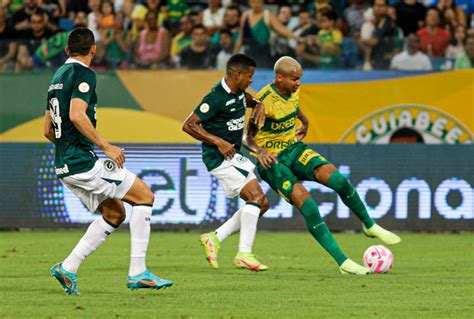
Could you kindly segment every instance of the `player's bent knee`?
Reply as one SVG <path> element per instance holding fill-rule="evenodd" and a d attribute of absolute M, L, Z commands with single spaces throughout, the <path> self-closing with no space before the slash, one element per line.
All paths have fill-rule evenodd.
<path fill-rule="evenodd" d="M 270 208 L 270 207 L 267 197 L 265 196 L 261 205 L 260 217 L 261 216 Z"/>

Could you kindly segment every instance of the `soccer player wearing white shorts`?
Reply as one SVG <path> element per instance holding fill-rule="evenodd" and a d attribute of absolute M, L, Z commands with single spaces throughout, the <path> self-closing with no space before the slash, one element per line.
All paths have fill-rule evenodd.
<path fill-rule="evenodd" d="M 61 180 L 84 204 L 92 212 L 98 211 L 103 215 L 90 224 L 86 232 L 72 251 L 62 262 L 54 265 L 50 273 L 58 280 L 68 295 L 79 295 L 77 284 L 77 271 L 82 262 L 103 243 L 110 234 L 116 230 L 125 219 L 126 215 L 123 200 L 133 206 L 130 221 L 131 243 L 131 257 L 127 285 L 129 289 L 146 288 L 158 289 L 171 286 L 171 281 L 159 278 L 146 268 L 146 256 L 150 234 L 150 224 L 154 195 L 148 186 L 140 179 L 123 167 L 125 157 L 123 149 L 109 143 L 96 131 L 96 75 L 89 67 L 96 51 L 93 33 L 88 28 L 76 28 L 69 34 L 67 52 L 70 58 L 57 71 L 52 78 L 48 91 L 48 104 L 44 119 L 44 134 L 55 146 L 55 160 L 56 174 Z M 101 148 L 109 159 L 105 160 L 99 159 L 93 150 L 94 144 Z"/>
<path fill-rule="evenodd" d="M 209 172 L 219 180 L 229 198 L 240 196 L 246 203 L 225 223 L 215 231 L 201 235 L 200 241 L 204 248 L 207 260 L 212 268 L 218 268 L 217 255 L 221 242 L 233 233 L 240 230 L 239 251 L 234 259 L 234 265 L 238 268 L 243 268 L 260 272 L 269 268 L 256 259 L 252 252 L 259 216 L 269 209 L 268 202 L 254 173 L 255 167 L 252 162 L 240 154 L 246 107 L 253 107 L 257 123 L 264 119 L 264 113 L 262 105 L 253 100 L 245 91 L 252 82 L 256 64 L 251 58 L 242 54 L 236 54 L 228 60 L 225 78 L 219 81 L 185 121 L 183 129 L 186 133 L 203 142 L 202 147 L 202 152 L 203 161 Z"/>

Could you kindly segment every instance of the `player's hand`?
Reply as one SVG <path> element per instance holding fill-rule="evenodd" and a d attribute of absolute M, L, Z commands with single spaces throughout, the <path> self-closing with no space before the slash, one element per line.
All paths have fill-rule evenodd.
<path fill-rule="evenodd" d="M 263 103 L 259 102 L 254 108 L 252 112 L 251 117 L 250 119 L 252 123 L 256 125 L 259 129 L 263 127 L 265 123 L 266 116 L 265 115 L 265 109 Z"/>
<path fill-rule="evenodd" d="M 302 140 L 307 134 L 308 127 L 302 124 L 296 129 L 296 133 L 295 137 L 299 140 Z"/>
<path fill-rule="evenodd" d="M 258 152 L 257 157 L 258 162 L 266 169 L 270 168 L 273 162 L 274 163 L 278 163 L 278 161 L 275 155 L 265 150 L 261 150 L 263 151 Z"/>
<path fill-rule="evenodd" d="M 123 168 L 123 165 L 125 161 L 125 157 L 124 150 L 121 148 L 114 145 L 109 144 L 108 146 L 103 149 L 105 155 L 112 160 L 117 164 L 119 168 Z"/>
<path fill-rule="evenodd" d="M 224 140 L 223 140 L 216 145 L 218 149 L 224 157 L 226 159 L 232 159 L 236 153 L 234 146 L 234 144 L 230 144 L 230 143 Z"/>

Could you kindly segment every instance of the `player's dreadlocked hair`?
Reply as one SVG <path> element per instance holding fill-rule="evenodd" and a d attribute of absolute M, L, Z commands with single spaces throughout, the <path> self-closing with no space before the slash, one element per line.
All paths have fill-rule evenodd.
<path fill-rule="evenodd" d="M 95 41 L 92 31 L 87 28 L 81 27 L 77 27 L 70 32 L 68 38 L 67 44 L 69 51 L 69 56 L 73 57 L 74 56 L 84 56 L 88 55 L 92 46 L 94 45 Z"/>
<path fill-rule="evenodd" d="M 226 68 L 227 75 L 233 73 L 237 71 L 244 71 L 248 69 L 250 67 L 256 67 L 256 62 L 250 57 L 244 54 L 236 54 L 231 57 L 227 63 Z"/>

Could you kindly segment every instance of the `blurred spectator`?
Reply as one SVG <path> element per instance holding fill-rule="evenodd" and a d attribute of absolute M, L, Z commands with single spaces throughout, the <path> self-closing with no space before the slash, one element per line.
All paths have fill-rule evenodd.
<path fill-rule="evenodd" d="M 231 5 L 232 6 L 227 7 L 224 14 L 223 28 L 228 30 L 232 33 L 233 44 L 236 44 L 239 34 L 240 26 L 241 12 L 239 7 Z M 211 37 L 211 43 L 220 43 L 220 30 Z"/>
<path fill-rule="evenodd" d="M 45 13 L 33 13 L 30 18 L 32 27 L 22 32 L 22 39 L 18 49 L 16 69 L 18 71 L 30 70 L 34 67 L 40 69 L 47 66 L 35 57 L 35 52 L 42 42 L 53 36 L 54 32 L 46 28 Z"/>
<path fill-rule="evenodd" d="M 84 0 L 67 0 L 67 8 L 68 16 L 71 20 L 75 18 L 77 13 L 81 12 L 88 13 L 89 11 L 89 6 L 88 1 Z"/>
<path fill-rule="evenodd" d="M 431 62 L 428 56 L 419 50 L 420 41 L 417 35 L 413 33 L 407 37 L 407 50 L 404 51 L 395 55 L 392 60 L 390 66 L 391 69 L 407 71 L 413 71 L 432 70 Z"/>
<path fill-rule="evenodd" d="M 16 54 L 17 48 L 17 43 L 14 39 L 18 36 L 13 27 L 12 27 L 7 24 L 6 15 L 4 10 L 0 8 L 0 71 L 12 71 L 14 68 L 14 59 Z"/>
<path fill-rule="evenodd" d="M 203 11 L 203 24 L 206 28 L 209 34 L 211 35 L 222 28 L 223 24 L 225 9 L 226 8 L 222 7 L 221 0 L 208 0 L 209 5 L 208 8 Z"/>
<path fill-rule="evenodd" d="M 168 19 L 171 25 L 179 31 L 179 27 L 180 21 L 182 17 L 190 14 L 190 9 L 187 4 L 186 1 L 182 0 L 169 0 L 167 1 L 168 13 Z"/>
<path fill-rule="evenodd" d="M 180 18 L 180 28 L 181 32 L 174 37 L 172 41 L 171 49 L 170 54 L 172 58 L 175 63 L 179 62 L 179 58 L 181 51 L 192 43 L 192 37 L 191 35 L 193 27 L 190 16 L 186 15 Z"/>
<path fill-rule="evenodd" d="M 318 34 L 317 43 L 319 47 L 320 51 L 319 66 L 320 69 L 335 69 L 340 67 L 340 60 L 341 48 L 342 40 L 343 36 L 340 30 L 335 27 L 337 17 L 335 11 L 329 11 L 322 14 L 321 22 L 320 27 L 321 29 Z"/>
<path fill-rule="evenodd" d="M 146 24 L 146 28 L 140 32 L 136 48 L 135 61 L 139 68 L 149 68 L 156 69 L 162 67 L 164 62 L 168 59 L 171 41 L 169 31 L 163 27 L 157 27 L 157 13 L 153 10 L 149 10 L 145 16 Z"/>
<path fill-rule="evenodd" d="M 216 69 L 222 71 L 226 70 L 226 66 L 228 61 L 233 54 L 233 47 L 234 45 L 232 33 L 229 29 L 224 29 L 219 32 L 220 36 L 219 44 L 221 48 L 221 49 L 218 53 L 216 59 Z"/>
<path fill-rule="evenodd" d="M 243 13 L 241 20 L 241 28 L 238 40 L 237 41 L 235 51 L 240 52 L 241 50 L 255 60 L 259 68 L 272 67 L 273 63 L 271 58 L 270 43 L 270 36 L 272 30 L 282 36 L 288 38 L 299 39 L 295 35 L 278 20 L 279 19 L 263 7 L 263 0 L 249 0 L 250 9 Z"/>
<path fill-rule="evenodd" d="M 218 48 L 209 44 L 209 38 L 208 33 L 206 29 L 203 25 L 194 25 L 192 32 L 192 44 L 182 50 L 180 57 L 180 64 L 182 69 L 208 69 L 215 68 L 216 64 L 216 57 Z"/>
<path fill-rule="evenodd" d="M 21 9 L 24 5 L 24 1 L 22 0 L 4 0 L 0 1 L 0 8 L 1 6 L 3 10 L 6 9 L 6 14 L 9 16 L 15 12 L 16 11 Z"/>
<path fill-rule="evenodd" d="M 455 62 L 454 69 L 469 69 L 474 67 L 474 36 L 471 35 L 467 37 L 465 45 L 465 52 L 458 57 Z"/>
<path fill-rule="evenodd" d="M 135 39 L 141 31 L 145 29 L 146 24 L 145 19 L 146 15 L 149 10 L 153 10 L 158 12 L 157 22 L 157 26 L 162 26 L 164 21 L 166 18 L 166 13 L 160 0 L 146 0 L 144 4 L 140 4 L 135 7 L 132 12 L 131 16 L 132 20 L 132 38 Z"/>
<path fill-rule="evenodd" d="M 352 0 L 351 5 L 344 10 L 344 18 L 349 27 L 349 35 L 358 38 L 358 35 L 364 22 L 364 12 L 371 6 L 367 2 L 367 0 Z"/>
<path fill-rule="evenodd" d="M 361 40 L 360 42 L 364 52 L 364 60 L 363 70 L 370 70 L 374 67 L 378 69 L 384 69 L 388 68 L 390 62 L 395 53 L 397 53 L 396 47 L 397 35 L 397 29 L 395 24 L 387 13 L 387 4 L 386 0 L 375 0 L 373 8 L 373 15 L 374 23 L 372 26 L 370 22 L 365 22 L 361 32 Z M 366 23 L 371 26 L 365 30 Z"/>
<path fill-rule="evenodd" d="M 102 18 L 101 7 L 101 0 L 88 0 L 88 6 L 90 10 L 90 12 L 87 17 L 87 21 L 88 21 L 87 25 L 89 29 L 93 32 L 96 43 L 101 41 L 101 35 L 99 30 L 100 26 L 100 22 Z"/>
<path fill-rule="evenodd" d="M 308 11 L 301 11 L 299 17 L 299 22 L 300 26 L 296 29 L 294 33 L 299 36 L 304 40 L 296 45 L 295 50 L 298 59 L 304 68 L 314 68 L 318 66 L 319 62 L 319 48 L 317 44 L 317 36 L 320 29 L 314 24 Z"/>
<path fill-rule="evenodd" d="M 319 29 L 313 21 L 311 14 L 308 10 L 303 9 L 298 12 L 298 22 L 297 26 L 293 29 L 293 33 L 298 37 L 303 38 L 309 35 L 318 35 Z M 290 42 L 290 46 L 294 49 L 297 47 L 298 43 L 296 40 L 292 39 Z"/>
<path fill-rule="evenodd" d="M 24 0 L 24 7 L 18 11 L 14 12 L 11 18 L 11 23 L 13 27 L 14 27 L 16 31 L 23 31 L 31 28 L 32 26 L 30 22 L 31 16 L 34 12 L 39 13 L 46 15 L 46 12 L 37 5 L 39 0 Z M 46 21 L 46 16 L 45 19 Z"/>
<path fill-rule="evenodd" d="M 284 36 L 274 33 L 273 32 L 270 41 L 272 52 L 273 59 L 276 60 L 283 56 L 290 56 L 294 57 L 295 55 L 294 49 L 290 45 L 290 39 Z M 292 21 L 294 25 L 295 19 L 293 19 L 292 14 L 291 7 L 288 5 L 281 5 L 278 10 L 277 18 L 282 25 L 291 30 L 294 26 L 290 26 L 290 21 Z"/>
<path fill-rule="evenodd" d="M 114 17 L 115 13 L 114 9 L 113 4 L 110 0 L 103 0 L 101 4 L 101 17 L 99 25 L 102 30 L 108 31 L 108 29 L 110 29 L 114 27 Z"/>
<path fill-rule="evenodd" d="M 403 0 L 395 4 L 394 8 L 395 7 L 398 19 L 397 24 L 403 31 L 404 35 L 407 36 L 412 33 L 416 33 L 422 25 L 425 19 L 426 15 L 426 7 L 422 4 L 414 0 Z"/>
<path fill-rule="evenodd" d="M 426 18 L 426 27 L 419 30 L 417 33 L 420 38 L 421 42 L 420 47 L 422 51 L 432 58 L 432 57 L 445 57 L 445 52 L 449 44 L 451 38 L 450 33 L 439 27 L 440 22 L 440 18 L 439 13 L 437 9 L 429 9 Z"/>
<path fill-rule="evenodd" d="M 43 41 L 39 47 L 35 51 L 33 59 L 35 61 L 39 61 L 40 65 L 44 65 L 49 68 L 54 68 L 58 67 L 66 61 L 67 57 L 65 51 L 67 44 L 68 32 L 64 31 L 61 31 L 45 41 Z M 74 27 L 86 27 L 87 21 L 87 15 L 83 12 L 78 12 L 75 17 L 74 22 Z"/>
<path fill-rule="evenodd" d="M 458 25 L 465 26 L 467 25 L 466 16 L 462 8 L 456 4 L 455 0 L 439 0 L 436 6 L 440 14 L 441 19 L 442 23 L 447 31 L 453 32 Z"/>
<path fill-rule="evenodd" d="M 113 69 L 119 68 L 126 68 L 129 59 L 132 39 L 131 38 L 131 34 L 128 30 L 124 28 L 125 17 L 123 13 L 120 12 L 115 14 L 114 20 L 114 24 L 113 28 L 108 30 L 104 37 L 103 42 L 105 54 L 105 61 L 107 65 Z"/>
<path fill-rule="evenodd" d="M 395 26 L 394 45 L 397 50 L 402 51 L 404 47 L 405 39 L 403 31 L 400 27 L 397 26 L 398 16 L 397 18 L 397 13 L 395 7 L 391 6 L 387 6 L 387 14 L 392 20 Z"/>
<path fill-rule="evenodd" d="M 466 34 L 464 26 L 458 25 L 455 30 L 453 39 L 448 47 L 446 51 L 446 58 L 456 58 L 465 52 L 464 45 L 464 41 L 466 37 Z"/>
<path fill-rule="evenodd" d="M 66 1 L 64 0 L 39 0 L 37 3 L 38 7 L 42 9 L 47 13 L 50 20 L 55 26 L 57 26 L 60 18 L 66 15 Z"/>

